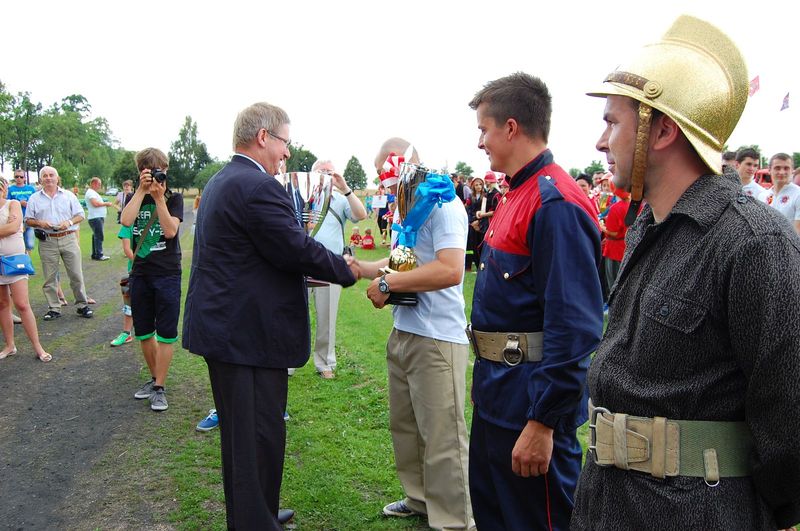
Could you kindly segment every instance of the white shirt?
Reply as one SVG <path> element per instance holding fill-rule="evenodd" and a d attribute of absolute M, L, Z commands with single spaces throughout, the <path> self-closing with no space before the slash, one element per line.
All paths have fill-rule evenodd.
<path fill-rule="evenodd" d="M 341 220 L 341 222 L 346 224 L 347 218 L 355 222 L 348 199 L 337 191 L 333 191 L 328 211 L 323 221 L 319 231 L 315 234 L 314 239 L 322 244 L 330 251 L 340 255 L 343 252 L 344 240 L 342 224 L 337 220 L 333 213 L 335 212 Z"/>
<path fill-rule="evenodd" d="M 414 306 L 395 306 L 393 310 L 395 329 L 438 340 L 467 345 L 465 307 L 463 295 L 463 276 L 462 282 L 457 285 L 435 291 L 418 293 L 418 304 Z M 434 206 L 433 211 L 418 232 L 415 249 L 419 267 L 434 260 L 438 251 L 453 248 L 465 250 L 467 241 L 467 214 L 462 202 L 458 199 L 443 204 L 441 208 Z M 393 241 L 397 235 L 392 234 Z"/>
<path fill-rule="evenodd" d="M 800 186 L 793 183 L 789 183 L 783 187 L 776 197 L 774 188 L 767 191 L 764 197 L 764 201 L 772 207 L 777 210 L 792 223 L 796 221 L 800 221 Z"/>
<path fill-rule="evenodd" d="M 62 222 L 72 218 L 77 215 L 84 217 L 84 212 L 75 195 L 70 191 L 58 188 L 54 197 L 48 196 L 43 189 L 32 194 L 28 200 L 26 211 L 24 219 L 35 219 L 48 222 L 51 225 L 58 225 Z M 67 231 L 74 231 L 78 229 L 77 224 L 67 229 Z M 47 232 L 57 232 L 52 229 Z"/>
<path fill-rule="evenodd" d="M 93 206 L 91 200 L 95 199 L 101 203 L 105 202 L 98 192 L 91 188 L 89 188 L 85 193 L 85 200 L 88 212 L 87 219 L 105 218 L 107 213 L 107 207 L 104 206 L 98 207 Z"/>
<path fill-rule="evenodd" d="M 765 197 L 768 191 L 767 189 L 763 187 L 752 179 L 748 184 L 742 186 L 742 192 L 746 195 L 765 202 Z"/>

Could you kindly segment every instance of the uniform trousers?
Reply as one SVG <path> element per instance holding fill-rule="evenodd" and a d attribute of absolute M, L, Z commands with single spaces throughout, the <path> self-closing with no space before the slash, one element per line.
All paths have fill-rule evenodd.
<path fill-rule="evenodd" d="M 332 371 L 336 369 L 336 355 L 335 351 L 336 335 L 336 323 L 342 286 L 334 284 L 324 287 L 309 288 L 309 298 L 313 297 L 315 302 L 316 322 L 316 333 L 314 347 L 314 364 L 317 372 Z"/>
<path fill-rule="evenodd" d="M 437 529 L 469 529 L 474 526 L 468 488 L 468 439 L 464 411 L 468 346 L 429 338 L 393 329 L 387 345 L 387 359 L 389 379 L 390 426 L 394 449 L 397 473 L 406 496 L 405 502 L 412 510 L 427 514 L 430 527 Z"/>
<path fill-rule="evenodd" d="M 286 369 L 271 369 L 233 364 L 206 359 L 216 409 L 219 417 L 224 491 L 228 529 L 249 530 L 282 530 L 277 518 L 284 460 L 286 431 L 283 415 L 287 402 L 288 377 Z"/>
<path fill-rule="evenodd" d="M 524 478 L 513 473 L 511 453 L 521 431 L 500 427 L 481 418 L 476 409 L 473 416 L 470 444 L 470 489 L 475 520 L 480 531 L 525 530 L 568 530 L 574 502 L 574 495 L 581 464 L 581 447 L 577 440 L 575 431 L 553 431 L 553 451 L 548 473 L 543 476 Z"/>
<path fill-rule="evenodd" d="M 81 308 L 87 306 L 87 298 L 82 270 L 82 260 L 77 238 L 77 230 L 56 239 L 51 237 L 39 242 L 39 251 L 44 280 L 43 291 L 50 310 L 61 313 L 61 305 L 57 293 L 57 275 L 59 268 L 59 258 L 63 261 L 70 281 L 70 285 L 78 307 Z"/>

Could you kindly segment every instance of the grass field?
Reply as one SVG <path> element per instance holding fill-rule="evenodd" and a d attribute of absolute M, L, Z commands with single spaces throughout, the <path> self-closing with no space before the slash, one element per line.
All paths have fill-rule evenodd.
<path fill-rule="evenodd" d="M 337 328 L 337 367 L 335 380 L 319 379 L 311 362 L 298 370 L 289 380 L 287 442 L 281 506 L 297 510 L 295 529 L 381 530 L 392 529 L 428 529 L 423 519 L 388 520 L 379 516 L 382 506 L 403 496 L 394 471 L 392 446 L 388 426 L 387 375 L 385 365 L 385 343 L 392 326 L 391 309 L 375 310 L 364 294 L 369 281 L 363 279 L 353 287 L 342 291 Z M 143 474 L 159 478 L 158 488 L 141 493 L 132 488 L 122 489 L 119 496 L 157 496 L 152 510 L 159 514 L 155 518 L 179 529 L 225 529 L 225 517 L 218 431 L 198 433 L 193 427 L 213 405 L 204 359 L 177 348 L 168 381 L 170 409 L 161 415 L 142 410 L 144 434 L 132 434 L 122 453 L 115 447 L 99 463 L 122 484 L 134 484 Z M 181 226 L 182 237 L 185 295 L 191 257 L 190 223 Z M 119 253 L 115 232 L 118 227 L 110 214 L 106 224 L 106 254 Z M 464 292 L 469 316 L 475 273 L 465 273 Z M 373 260 L 386 256 L 387 248 L 381 247 L 372 251 L 357 250 L 358 259 Z M 92 232 L 85 226 L 81 231 L 81 245 L 87 256 Z M 118 307 L 114 300 L 97 306 L 104 315 Z M 31 292 L 41 290 L 41 275 L 31 278 Z M 378 232 L 374 220 L 359 223 L 362 233 L 367 226 Z M 138 345 L 126 347 L 132 356 L 140 356 Z M 468 402 L 465 410 L 470 423 L 472 411 Z M 471 386 L 471 369 L 466 382 Z M 38 266 L 38 253 L 34 253 L 34 261 Z"/>

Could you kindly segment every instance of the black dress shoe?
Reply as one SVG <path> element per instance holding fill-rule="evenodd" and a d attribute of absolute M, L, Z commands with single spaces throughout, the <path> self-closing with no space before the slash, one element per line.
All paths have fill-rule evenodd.
<path fill-rule="evenodd" d="M 278 522 L 281 524 L 285 524 L 292 520 L 295 515 L 295 511 L 291 509 L 279 509 L 278 516 Z"/>

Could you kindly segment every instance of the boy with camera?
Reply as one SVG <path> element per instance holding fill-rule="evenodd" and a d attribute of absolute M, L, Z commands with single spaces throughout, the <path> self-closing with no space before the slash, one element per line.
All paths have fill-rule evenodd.
<path fill-rule="evenodd" d="M 121 214 L 121 224 L 131 228 L 131 244 L 135 250 L 129 277 L 129 285 L 135 338 L 139 340 L 151 377 L 133 396 L 138 399 L 149 398 L 152 411 L 162 411 L 168 408 L 165 390 L 165 382 L 173 354 L 173 343 L 177 341 L 177 328 L 180 310 L 181 284 L 181 251 L 178 233 L 183 216 L 183 196 L 168 189 L 167 180 L 168 158 L 163 152 L 155 148 L 147 148 L 136 154 L 135 161 L 140 174 L 137 189 Z"/>

